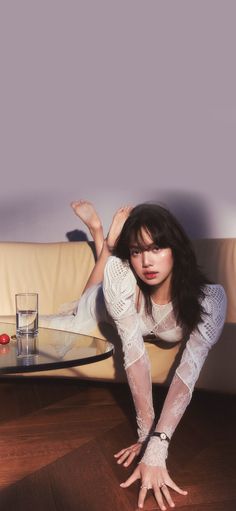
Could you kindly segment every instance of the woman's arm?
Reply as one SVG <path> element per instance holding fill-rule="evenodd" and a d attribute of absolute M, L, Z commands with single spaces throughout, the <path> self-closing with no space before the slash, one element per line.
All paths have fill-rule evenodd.
<path fill-rule="evenodd" d="M 226 308 L 226 296 L 223 287 L 218 285 L 206 286 L 206 295 L 202 304 L 205 313 L 203 321 L 199 324 L 197 329 L 191 334 L 184 351 L 181 360 L 171 384 L 163 407 L 161 415 L 155 430 L 157 432 L 165 432 L 169 438 L 171 438 L 192 397 L 192 393 L 202 367 L 210 349 L 218 340 L 224 324 Z M 154 436 L 150 440 L 142 461 L 150 465 L 156 465 L 155 457 L 159 458 L 160 447 L 162 446 L 163 458 L 158 463 L 165 467 L 165 460 L 167 453 L 169 443 L 161 440 L 159 437 Z"/>
<path fill-rule="evenodd" d="M 164 431 L 171 438 L 185 410 L 191 399 L 192 393 L 202 367 L 212 346 L 217 342 L 224 324 L 226 308 L 226 296 L 223 287 L 218 285 L 206 286 L 206 295 L 202 305 L 205 311 L 204 319 L 198 326 L 198 328 L 191 334 L 184 351 L 181 360 L 169 389 L 163 408 L 161 415 L 156 427 L 156 431 Z"/>
<path fill-rule="evenodd" d="M 138 430 L 138 436 L 139 442 L 143 442 L 147 437 L 153 424 L 154 414 L 152 396 L 152 386 L 149 360 L 145 348 L 135 304 L 135 300 L 136 280 L 132 272 L 128 263 L 124 263 L 117 257 L 111 256 L 107 263 L 104 274 L 103 290 L 107 309 L 114 321 L 121 339 L 124 355 L 124 364 L 136 411 Z"/>

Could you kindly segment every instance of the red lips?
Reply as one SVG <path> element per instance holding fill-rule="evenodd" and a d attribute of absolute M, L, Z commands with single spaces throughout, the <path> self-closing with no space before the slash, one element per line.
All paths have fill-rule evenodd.
<path fill-rule="evenodd" d="M 151 279 L 156 277 L 158 272 L 145 272 L 144 274 L 145 278 L 150 279 Z"/>

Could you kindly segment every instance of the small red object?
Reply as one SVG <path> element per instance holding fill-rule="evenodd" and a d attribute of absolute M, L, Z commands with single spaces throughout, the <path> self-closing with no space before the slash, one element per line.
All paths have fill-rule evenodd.
<path fill-rule="evenodd" d="M 10 342 L 10 338 L 8 334 L 4 333 L 0 335 L 0 344 L 4 345 L 9 343 Z"/>

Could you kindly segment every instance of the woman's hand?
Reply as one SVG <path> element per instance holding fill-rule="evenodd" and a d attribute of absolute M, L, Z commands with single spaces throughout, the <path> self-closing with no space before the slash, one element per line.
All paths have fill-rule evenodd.
<path fill-rule="evenodd" d="M 161 510 L 166 510 L 166 502 L 170 507 L 174 507 L 175 505 L 170 494 L 168 487 L 171 488 L 182 495 L 187 495 L 187 491 L 185 491 L 178 487 L 170 477 L 166 468 L 162 467 L 152 466 L 147 465 L 141 462 L 136 468 L 132 474 L 125 482 L 120 485 L 123 488 L 129 487 L 132 483 L 141 478 L 141 485 L 139 493 L 138 502 L 138 507 L 142 509 L 148 490 L 152 489 L 156 500 Z"/>
<path fill-rule="evenodd" d="M 115 458 L 117 458 L 117 462 L 118 464 L 122 464 L 126 467 L 127 467 L 131 464 L 134 459 L 134 458 L 138 456 L 142 447 L 142 443 L 138 442 L 128 447 L 123 449 L 114 455 Z"/>

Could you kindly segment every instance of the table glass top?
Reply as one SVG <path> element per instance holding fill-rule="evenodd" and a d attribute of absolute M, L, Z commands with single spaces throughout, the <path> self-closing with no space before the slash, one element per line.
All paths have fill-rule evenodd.
<path fill-rule="evenodd" d="M 27 336 L 16 337 L 16 329 L 14 324 L 0 323 L 0 334 L 5 333 L 11 337 L 10 343 L 3 345 L 0 344 L 0 374 L 37 371 L 88 364 L 107 358 L 113 354 L 113 347 L 111 343 L 95 337 L 87 335 L 56 330 L 44 328 L 40 328 L 37 337 L 25 337 Z"/>

